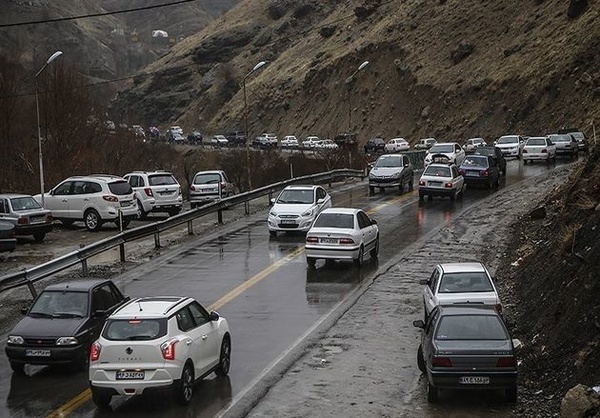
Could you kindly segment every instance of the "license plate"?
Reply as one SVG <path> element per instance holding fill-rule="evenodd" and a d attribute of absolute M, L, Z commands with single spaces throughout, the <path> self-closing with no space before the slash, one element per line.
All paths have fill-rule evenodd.
<path fill-rule="evenodd" d="M 490 378 L 487 376 L 464 376 L 459 378 L 459 383 L 462 384 L 468 384 L 485 385 L 490 383 Z"/>
<path fill-rule="evenodd" d="M 120 204 L 121 207 L 126 207 L 130 206 L 132 202 L 128 201 L 121 201 Z"/>
<path fill-rule="evenodd" d="M 321 243 L 337 244 L 338 243 L 338 239 L 336 238 L 321 238 Z"/>
<path fill-rule="evenodd" d="M 295 224 L 297 223 L 296 220 L 290 219 L 284 219 L 280 221 L 280 223 L 285 224 Z"/>
<path fill-rule="evenodd" d="M 45 217 L 40 217 L 42 218 L 31 218 L 30 221 L 31 224 L 36 224 L 45 223 Z"/>
<path fill-rule="evenodd" d="M 218 189 L 216 188 L 210 188 L 212 189 L 207 189 L 203 190 L 203 193 L 213 193 L 218 191 Z"/>
<path fill-rule="evenodd" d="M 143 380 L 145 377 L 145 372 L 143 371 L 117 371 L 116 374 L 116 380 Z"/>
<path fill-rule="evenodd" d="M 42 350 L 28 349 L 24 352 L 26 356 L 35 357 L 50 357 L 51 355 L 51 351 L 49 350 Z"/>
<path fill-rule="evenodd" d="M 471 170 L 467 170 L 466 173 L 467 175 L 472 176 L 479 176 L 479 172 L 477 171 Z"/>
<path fill-rule="evenodd" d="M 442 186 L 442 182 L 434 181 L 429 181 L 428 184 L 428 186 L 435 187 L 440 187 Z"/>

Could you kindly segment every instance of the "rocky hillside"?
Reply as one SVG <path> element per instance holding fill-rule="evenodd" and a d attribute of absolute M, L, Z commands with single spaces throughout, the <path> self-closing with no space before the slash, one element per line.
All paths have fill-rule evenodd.
<path fill-rule="evenodd" d="M 477 2 L 418 0 L 359 0 L 322 2 L 318 0 L 246 0 L 196 35 L 187 38 L 135 79 L 114 104 L 117 114 L 127 107 L 138 123 L 167 125 L 176 122 L 188 129 L 195 127 L 209 134 L 242 127 L 244 103 L 242 81 L 255 64 L 263 60 L 269 63 L 247 79 L 248 108 L 250 135 L 270 130 L 282 136 L 286 134 L 331 136 L 340 131 L 355 130 L 363 141 L 370 135 L 403 136 L 414 142 L 422 137 L 459 140 L 472 136 L 491 138 L 510 131 L 528 134 L 546 133 L 567 125 L 587 130 L 593 117 L 599 120 L 600 80 L 599 64 L 600 26 L 596 24 L 598 7 L 583 1 L 575 1 L 583 5 L 578 16 L 568 17 L 569 3 L 559 0 L 482 0 Z M 345 82 L 365 60 L 371 63 L 355 75 L 351 84 Z"/>

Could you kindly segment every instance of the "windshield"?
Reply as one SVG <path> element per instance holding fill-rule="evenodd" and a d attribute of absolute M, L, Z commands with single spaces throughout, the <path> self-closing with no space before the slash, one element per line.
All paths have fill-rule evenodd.
<path fill-rule="evenodd" d="M 88 292 L 62 291 L 43 291 L 40 295 L 30 310 L 29 315 L 34 316 L 38 315 L 56 317 L 86 317 L 88 310 Z"/>
<path fill-rule="evenodd" d="M 401 167 L 403 166 L 402 161 L 402 157 L 398 155 L 396 156 L 392 156 L 380 157 L 376 162 L 374 166 L 375 167 Z"/>
<path fill-rule="evenodd" d="M 545 146 L 546 144 L 546 140 L 543 138 L 533 138 L 528 140 L 526 145 L 529 146 Z"/>
<path fill-rule="evenodd" d="M 118 195 L 125 195 L 133 193 L 133 189 L 132 189 L 130 184 L 126 181 L 124 180 L 122 181 L 117 181 L 109 183 L 108 184 L 109 189 L 113 194 Z"/>
<path fill-rule="evenodd" d="M 435 340 L 506 340 L 509 338 L 499 318 L 495 315 L 468 315 L 450 315 L 442 317 L 436 331 Z"/>
<path fill-rule="evenodd" d="M 508 136 L 504 137 L 500 137 L 497 142 L 497 144 L 515 144 L 519 142 L 518 137 L 514 136 Z"/>
<path fill-rule="evenodd" d="M 163 336 L 166 334 L 167 324 L 167 320 L 163 318 L 156 319 L 139 319 L 117 320 L 113 319 L 108 321 L 103 333 L 104 337 L 109 340 L 122 341 L 130 341 L 153 340 Z"/>
<path fill-rule="evenodd" d="M 353 214 L 337 213 L 322 213 L 317 219 L 312 227 L 338 228 L 351 229 L 355 228 L 354 227 L 354 218 Z"/>
<path fill-rule="evenodd" d="M 491 282 L 485 272 L 462 272 L 458 273 L 446 273 L 441 277 L 438 293 L 456 293 L 479 292 L 493 292 L 494 290 Z"/>
<path fill-rule="evenodd" d="M 196 175 L 193 181 L 193 184 L 216 184 L 220 182 L 220 175 L 217 173 L 208 173 L 206 174 L 200 174 Z"/>
<path fill-rule="evenodd" d="M 429 165 L 425 170 L 423 174 L 425 175 L 439 177 L 451 177 L 450 167 L 439 166 L 435 166 Z"/>
<path fill-rule="evenodd" d="M 164 185 L 172 185 L 177 184 L 177 183 L 175 179 L 172 175 L 168 174 L 162 174 L 158 175 L 154 175 L 148 176 L 149 183 L 151 186 Z"/>
<path fill-rule="evenodd" d="M 314 203 L 314 191 L 311 189 L 288 189 L 282 191 L 277 200 L 276 203 L 283 204 L 310 204 Z"/>
<path fill-rule="evenodd" d="M 549 138 L 554 142 L 571 142 L 571 138 L 567 136 L 563 135 L 550 135 Z"/>
<path fill-rule="evenodd" d="M 430 148 L 429 152 L 430 154 L 441 153 L 453 153 L 454 151 L 454 145 L 450 144 L 446 145 L 435 145 Z"/>
<path fill-rule="evenodd" d="M 14 211 L 20 211 L 34 209 L 42 209 L 41 205 L 32 197 L 22 197 L 14 198 L 10 199 L 12 207 Z"/>
<path fill-rule="evenodd" d="M 470 157 L 466 157 L 462 164 L 463 166 L 480 167 L 488 167 L 488 162 L 487 157 L 481 156 L 482 157 L 471 156 Z"/>

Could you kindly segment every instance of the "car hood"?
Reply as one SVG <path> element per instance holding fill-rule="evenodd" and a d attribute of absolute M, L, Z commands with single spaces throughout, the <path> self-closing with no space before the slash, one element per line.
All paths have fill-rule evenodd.
<path fill-rule="evenodd" d="M 25 337 L 49 337 L 72 336 L 76 334 L 79 329 L 83 326 L 87 319 L 88 318 L 37 318 L 26 316 L 14 327 L 10 334 Z"/>
<path fill-rule="evenodd" d="M 374 167 L 370 172 L 369 174 L 372 175 L 380 177 L 385 176 L 392 176 L 392 175 L 401 173 L 404 169 L 404 167 Z"/>
<path fill-rule="evenodd" d="M 510 340 L 435 340 L 434 346 L 436 346 L 438 354 L 448 355 L 457 354 L 463 355 L 474 354 L 505 354 L 507 355 L 512 353 L 512 345 Z"/>
<path fill-rule="evenodd" d="M 271 211 L 272 211 L 278 214 L 295 214 L 299 215 L 310 209 L 315 205 L 311 204 L 279 204 L 275 203 L 273 207 Z"/>

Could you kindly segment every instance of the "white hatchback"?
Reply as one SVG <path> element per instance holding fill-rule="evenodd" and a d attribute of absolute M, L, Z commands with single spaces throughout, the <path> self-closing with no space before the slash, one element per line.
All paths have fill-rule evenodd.
<path fill-rule="evenodd" d="M 231 339 L 227 320 L 214 311 L 209 312 L 197 301 L 188 297 L 165 296 L 137 298 L 124 305 L 109 316 L 103 328 L 99 339 L 93 343 L 90 352 L 89 382 L 94 403 L 100 408 L 108 408 L 113 395 L 134 396 L 156 389 L 171 388 L 176 398 L 180 404 L 190 404 L 195 382 L 214 372 L 219 376 L 227 376 L 230 366 Z"/>
<path fill-rule="evenodd" d="M 150 172 L 141 171 L 137 171 L 126 174 L 124 177 L 129 183 L 134 191 L 138 206 L 140 219 L 145 219 L 150 212 L 167 212 L 171 217 L 181 212 L 183 204 L 182 190 L 180 185 L 172 173 L 165 171 L 159 170 Z"/>
<path fill-rule="evenodd" d="M 283 189 L 277 198 L 272 200 L 273 205 L 269 212 L 267 222 L 269 232 L 271 236 L 276 236 L 277 232 L 301 231 L 305 232 L 309 230 L 316 216 L 323 210 L 332 206 L 332 201 L 331 197 L 323 187 L 315 185 L 292 185 Z"/>
<path fill-rule="evenodd" d="M 394 138 L 389 140 L 387 144 L 385 144 L 384 149 L 385 152 L 398 152 L 407 151 L 411 148 L 410 147 L 409 143 L 403 138 Z"/>

